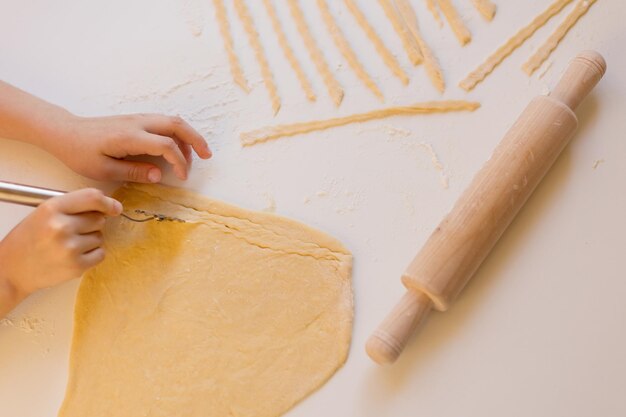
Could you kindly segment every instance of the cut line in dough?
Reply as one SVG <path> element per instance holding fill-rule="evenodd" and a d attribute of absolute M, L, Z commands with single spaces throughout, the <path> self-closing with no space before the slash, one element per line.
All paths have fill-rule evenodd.
<path fill-rule="evenodd" d="M 104 233 L 107 258 L 82 278 L 76 299 L 68 384 L 59 417 L 133 417 L 148 416 L 221 417 L 232 416 L 278 417 L 323 385 L 344 363 L 349 353 L 353 316 L 351 277 L 352 255 L 338 240 L 304 224 L 269 213 L 248 210 L 207 198 L 187 190 L 162 186 L 131 184 L 118 189 L 114 195 L 127 210 L 144 209 L 184 219 L 186 222 L 158 222 L 134 223 L 120 217 L 108 219 Z"/>
<path fill-rule="evenodd" d="M 322 16 L 322 18 L 336 46 L 344 57 L 356 75 L 364 84 L 371 91 L 382 101 L 384 101 L 384 96 L 372 78 L 366 71 L 362 64 L 357 57 L 356 54 L 345 37 L 330 11 L 326 0 L 317 0 L 317 4 Z"/>
<path fill-rule="evenodd" d="M 529 24 L 525 26 L 503 44 L 472 72 L 465 77 L 459 84 L 460 87 L 467 91 L 471 90 L 488 75 L 507 57 L 516 49 L 520 46 L 541 27 L 568 4 L 574 0 L 556 0 L 545 10 L 534 18 Z"/>
<path fill-rule="evenodd" d="M 471 35 L 469 31 L 463 22 L 456 9 L 450 0 L 437 0 L 439 7 L 450 26 L 453 32 L 460 43 L 463 46 L 471 41 Z"/>
<path fill-rule="evenodd" d="M 440 28 L 443 26 L 443 22 L 439 13 L 439 11 L 435 2 L 435 0 L 425 0 L 427 8 Z"/>
<path fill-rule="evenodd" d="M 229 62 L 230 69 L 233 80 L 244 92 L 249 93 L 250 89 L 242 69 L 238 58 L 234 48 L 234 44 L 229 25 L 223 0 L 213 0 L 216 18 Z"/>
<path fill-rule="evenodd" d="M 482 17 L 488 21 L 492 21 L 496 13 L 497 8 L 495 4 L 489 0 L 472 0 L 472 2 L 475 7 L 482 16 Z"/>
<path fill-rule="evenodd" d="M 311 59 L 315 65 L 323 80 L 330 96 L 336 106 L 340 105 L 344 96 L 344 92 L 336 79 L 333 75 L 321 51 L 317 45 L 308 27 L 302 11 L 297 0 L 287 0 L 288 5 L 298 31 L 303 40 Z"/>
<path fill-rule="evenodd" d="M 422 53 L 426 72 L 431 82 L 439 92 L 443 92 L 445 89 L 445 83 L 440 65 L 429 46 L 425 42 L 419 30 L 419 28 L 416 15 L 408 0 L 395 0 L 396 5 L 406 25 L 409 29 L 413 37 L 417 43 Z"/>
<path fill-rule="evenodd" d="M 252 18 L 244 0 L 234 0 L 235 9 L 242 23 L 250 44 L 253 50 L 258 63 L 261 69 L 262 79 L 270 97 L 272 108 L 275 116 L 278 112 L 281 105 L 281 101 L 278 93 L 277 88 L 262 45 L 260 41 L 259 35 L 254 25 Z"/>
<path fill-rule="evenodd" d="M 407 74 L 401 68 L 397 60 L 385 45 L 374 29 L 367 20 L 365 16 L 356 3 L 355 0 L 344 0 L 347 7 L 374 47 L 377 52 L 381 57 L 388 68 L 392 71 L 395 76 L 399 78 L 404 85 L 407 85 L 409 81 Z"/>
<path fill-rule="evenodd" d="M 316 101 L 316 96 L 312 86 L 294 52 L 290 46 L 275 9 L 272 3 L 272 0 L 263 0 L 267 12 L 279 42 L 279 44 L 286 58 L 290 64 L 297 77 L 302 88 L 305 93 L 308 100 L 311 101 Z"/>
<path fill-rule="evenodd" d="M 404 49 L 411 63 L 415 66 L 419 64 L 423 61 L 423 57 L 418 45 L 414 38 L 411 35 L 402 18 L 397 10 L 391 0 L 378 0 L 387 18 L 390 22 L 401 41 Z"/>
<path fill-rule="evenodd" d="M 240 138 L 242 146 L 249 146 L 275 139 L 288 136 L 292 136 L 331 128 L 345 125 L 353 123 L 358 123 L 400 115 L 409 115 L 435 113 L 461 111 L 473 111 L 480 107 L 480 103 L 457 100 L 450 100 L 446 101 L 438 101 L 419 103 L 413 105 L 392 107 L 368 112 L 355 114 L 343 117 L 329 119 L 265 127 L 260 129 L 241 133 Z"/>
<path fill-rule="evenodd" d="M 564 20 L 555 30 L 541 47 L 523 64 L 522 69 L 530 76 L 535 72 L 557 47 L 560 42 L 577 22 L 588 10 L 595 2 L 597 0 L 580 0 L 575 6 L 573 10 L 568 14 Z"/>

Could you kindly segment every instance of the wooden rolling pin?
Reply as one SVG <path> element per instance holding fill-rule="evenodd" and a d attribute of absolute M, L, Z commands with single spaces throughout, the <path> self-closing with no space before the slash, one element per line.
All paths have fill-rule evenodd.
<path fill-rule="evenodd" d="M 409 338 L 434 308 L 439 311 L 446 311 L 475 272 L 567 144 L 577 126 L 577 119 L 573 111 L 601 79 L 606 69 L 606 62 L 598 52 L 585 51 L 574 58 L 550 96 L 539 96 L 532 101 L 507 133 L 490 158 L 478 173 L 452 209 L 435 230 L 403 274 L 402 281 L 408 291 L 366 342 L 366 352 L 376 362 L 382 364 L 394 362 L 403 350 Z"/>

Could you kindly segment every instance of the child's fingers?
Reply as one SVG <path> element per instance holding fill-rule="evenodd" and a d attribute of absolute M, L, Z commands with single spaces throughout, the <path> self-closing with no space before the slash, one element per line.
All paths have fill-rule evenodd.
<path fill-rule="evenodd" d="M 52 198 L 47 202 L 43 204 L 51 206 L 66 214 L 75 214 L 89 212 L 99 212 L 106 215 L 113 216 L 119 215 L 123 209 L 122 204 L 118 201 L 112 198 L 105 196 L 103 192 L 94 188 L 86 188 L 80 190 L 74 191 L 61 196 Z"/>
<path fill-rule="evenodd" d="M 192 146 L 179 140 L 179 139 L 175 137 L 173 138 L 179 147 L 189 166 L 191 166 L 192 162 Z"/>
<path fill-rule="evenodd" d="M 180 116 L 148 115 L 146 119 L 145 126 L 146 130 L 151 133 L 177 138 L 184 143 L 191 145 L 196 153 L 203 159 L 207 159 L 211 157 L 212 153 L 203 137 L 185 121 Z"/>
<path fill-rule="evenodd" d="M 105 256 L 105 251 L 103 247 L 99 247 L 91 251 L 84 253 L 80 256 L 79 260 L 81 267 L 87 269 L 92 267 L 98 264 L 104 260 Z"/>
<path fill-rule="evenodd" d="M 86 234 L 98 231 L 101 231 L 104 227 L 106 220 L 105 216 L 101 213 L 95 212 L 90 212 L 88 213 L 78 214 L 72 216 L 72 221 L 74 225 L 74 230 L 79 234 Z"/>
<path fill-rule="evenodd" d="M 149 163 L 121 160 L 113 158 L 109 158 L 106 162 L 106 171 L 110 180 L 117 181 L 127 181 L 141 183 L 156 183 L 160 182 L 162 176 L 160 168 Z"/>
<path fill-rule="evenodd" d="M 155 156 L 162 156 L 167 162 L 171 164 L 177 177 L 184 180 L 187 176 L 188 164 L 181 150 L 178 146 L 175 140 L 170 137 L 162 136 L 145 132 L 143 132 L 134 136 L 134 140 L 128 142 L 126 146 L 128 154 L 137 155 L 145 154 Z"/>
<path fill-rule="evenodd" d="M 76 249 L 79 254 L 84 254 L 94 250 L 102 246 L 103 242 L 103 236 L 101 232 L 96 231 L 91 233 L 79 235 L 75 236 L 75 245 Z"/>

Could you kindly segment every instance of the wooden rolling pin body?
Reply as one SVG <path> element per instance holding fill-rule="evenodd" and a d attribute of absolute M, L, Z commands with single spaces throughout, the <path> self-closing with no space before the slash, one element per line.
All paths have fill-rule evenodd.
<path fill-rule="evenodd" d="M 489 160 L 478 173 L 449 213 L 435 230 L 401 277 L 408 291 L 367 342 L 366 349 L 371 358 L 378 363 L 392 363 L 400 354 L 409 338 L 433 307 L 440 311 L 446 311 L 486 257 L 567 144 L 577 126 L 577 119 L 573 110 L 591 90 L 605 73 L 604 59 L 594 51 L 582 52 L 575 58 L 550 96 L 539 96 L 532 101 L 507 133 Z"/>

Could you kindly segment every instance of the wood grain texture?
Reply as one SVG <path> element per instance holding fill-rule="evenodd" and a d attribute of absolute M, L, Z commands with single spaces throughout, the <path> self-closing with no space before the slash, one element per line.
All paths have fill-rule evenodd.
<path fill-rule="evenodd" d="M 367 20 L 365 16 L 357 4 L 355 0 L 344 0 L 345 3 L 348 9 L 355 19 L 357 23 L 365 33 L 377 52 L 381 57 L 386 66 L 392 71 L 395 76 L 399 78 L 404 85 L 408 84 L 409 80 L 408 76 L 400 66 L 395 56 L 391 53 L 382 40 L 378 35 L 376 31 Z"/>
<path fill-rule="evenodd" d="M 531 36 L 549 20 L 573 0 L 556 0 L 550 6 L 537 16 L 527 25 L 522 28 L 504 43 L 481 64 L 460 82 L 459 86 L 465 90 L 470 91 L 488 75 L 507 57 L 516 49 L 520 46 Z"/>
<path fill-rule="evenodd" d="M 382 101 L 385 98 L 375 82 L 367 72 L 351 47 L 331 13 L 326 0 L 317 0 L 317 4 L 322 16 L 324 23 L 332 38 L 334 43 L 348 63 L 350 67 L 367 88 L 378 98 Z"/>
<path fill-rule="evenodd" d="M 235 83 L 240 86 L 244 92 L 249 93 L 250 89 L 242 69 L 238 58 L 234 48 L 234 44 L 229 25 L 225 7 L 223 1 L 224 0 L 213 0 L 217 22 L 228 58 L 231 74 Z"/>
<path fill-rule="evenodd" d="M 281 105 L 281 101 L 277 89 L 272 72 L 271 70 L 257 31 L 249 11 L 244 0 L 234 0 L 235 9 L 242 23 L 250 44 L 254 52 L 257 61 L 260 67 L 264 84 L 270 97 L 272 108 L 275 116 L 278 112 Z"/>
<path fill-rule="evenodd" d="M 299 82 L 309 101 L 316 101 L 316 96 L 311 84 L 295 54 L 288 41 L 277 14 L 271 0 L 263 0 L 264 5 L 273 27 L 275 33 L 278 39 L 279 44 L 286 58 L 297 77 Z"/>
<path fill-rule="evenodd" d="M 451 305 L 482 263 L 568 143 L 579 122 L 573 111 L 597 84 L 606 71 L 606 63 L 601 55 L 591 50 L 578 55 L 571 63 L 550 96 L 539 96 L 531 102 L 510 129 L 451 210 L 433 232 L 402 275 L 402 283 L 409 290 L 374 333 L 368 342 L 367 350 L 374 361 L 386 363 L 394 361 L 398 357 L 414 330 L 430 310 L 426 297 L 438 311 L 446 311 Z"/>
<path fill-rule="evenodd" d="M 287 0 L 288 5 L 292 16 L 309 54 L 324 82 L 327 88 L 329 94 L 335 105 L 339 106 L 343 100 L 344 92 L 336 79 L 332 73 L 321 51 L 317 45 L 309 29 L 305 20 L 304 15 L 299 5 L 298 0 Z"/>

